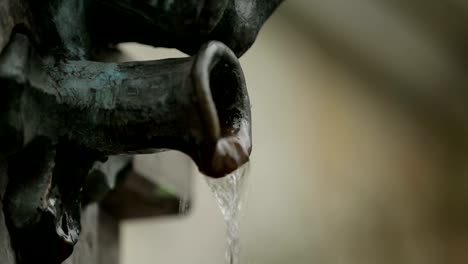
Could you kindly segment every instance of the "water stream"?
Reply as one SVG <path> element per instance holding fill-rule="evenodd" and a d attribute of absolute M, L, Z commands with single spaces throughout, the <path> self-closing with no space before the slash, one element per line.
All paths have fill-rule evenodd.
<path fill-rule="evenodd" d="M 190 206 L 190 202 L 188 192 L 186 191 L 184 191 L 184 194 L 179 197 L 179 214 L 184 215 L 188 212 Z"/>
<path fill-rule="evenodd" d="M 227 240 L 226 255 L 227 263 L 232 264 L 239 264 L 240 254 L 240 227 L 241 211 L 243 198 L 243 194 L 245 190 L 245 184 L 249 164 L 247 164 L 225 177 L 217 179 L 206 177 L 207 182 L 217 201 L 223 215 L 226 225 Z"/>

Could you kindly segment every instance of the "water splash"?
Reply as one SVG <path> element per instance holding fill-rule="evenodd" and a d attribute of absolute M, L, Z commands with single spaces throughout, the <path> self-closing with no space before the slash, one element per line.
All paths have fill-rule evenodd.
<path fill-rule="evenodd" d="M 229 264 L 239 264 L 240 252 L 240 222 L 242 205 L 245 188 L 245 181 L 247 173 L 249 169 L 249 164 L 247 164 L 230 174 L 222 178 L 217 179 L 206 177 L 207 182 L 217 201 L 223 215 L 226 225 L 227 240 L 226 257 Z"/>

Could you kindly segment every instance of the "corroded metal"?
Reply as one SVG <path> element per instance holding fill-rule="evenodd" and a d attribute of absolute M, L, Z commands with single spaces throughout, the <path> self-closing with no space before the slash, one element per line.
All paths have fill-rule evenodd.
<path fill-rule="evenodd" d="M 123 169 L 131 168 L 131 156 L 115 156 L 123 154 L 149 153 L 170 149 L 181 151 L 191 157 L 203 173 L 213 177 L 222 177 L 248 161 L 251 150 L 251 128 L 250 105 L 242 70 L 237 59 L 252 45 L 261 26 L 281 1 L 213 0 L 204 1 L 190 0 L 141 1 L 103 0 L 50 0 L 46 1 L 4 0 L 0 2 L 0 155 L 6 164 L 0 170 L 9 170 L 1 176 L 3 182 L 9 181 L 1 201 L 17 263 L 62 263 L 72 252 L 81 230 L 80 216 L 82 205 L 102 201 L 109 205 L 122 199 L 125 188 L 133 188 L 132 182 L 142 182 L 136 178 L 122 178 L 112 196 L 105 198 Z M 155 46 L 176 48 L 193 56 L 187 58 L 125 63 L 104 63 L 95 60 L 97 51 L 124 41 L 134 41 Z M 149 214 L 131 210 L 114 214 L 129 217 Z M 0 235 L 1 242 L 7 235 Z"/>

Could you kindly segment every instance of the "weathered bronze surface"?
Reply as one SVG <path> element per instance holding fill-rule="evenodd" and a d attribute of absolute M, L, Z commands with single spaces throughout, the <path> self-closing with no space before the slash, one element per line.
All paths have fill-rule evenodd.
<path fill-rule="evenodd" d="M 146 198 L 143 190 L 131 199 L 136 202 L 147 199 L 140 209 L 125 205 L 122 199 L 135 188 L 143 189 L 149 183 L 128 170 L 131 166 L 131 156 L 115 156 L 123 154 L 150 153 L 167 149 L 179 150 L 192 158 L 203 173 L 213 177 L 222 177 L 247 162 L 251 151 L 250 105 L 242 70 L 237 59 L 252 45 L 262 25 L 282 0 L 166 0 L 154 1 L 132 0 L 1 0 L 0 5 L 0 161 L 0 177 L 3 215 L 0 215 L 0 239 L 2 263 L 15 263 L 7 248 L 14 247 L 17 263 L 61 263 L 70 256 L 81 232 L 81 210 L 84 205 L 102 201 L 114 217 L 121 218 L 155 215 L 175 207 L 170 201 L 164 206 Z M 106 63 L 97 61 L 97 54 L 116 44 L 129 41 L 138 42 L 158 47 L 176 48 L 193 56 L 187 58 L 125 63 Z M 122 175 L 117 182 L 117 189 L 107 196 L 113 185 L 107 179 L 116 179 L 117 175 Z M 96 225 L 95 213 L 87 213 L 85 218 Z M 124 210 L 115 212 L 115 203 L 122 203 Z"/>

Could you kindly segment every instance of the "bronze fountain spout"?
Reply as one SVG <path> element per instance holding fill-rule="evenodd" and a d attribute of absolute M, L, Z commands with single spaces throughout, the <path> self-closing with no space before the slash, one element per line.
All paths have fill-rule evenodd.
<path fill-rule="evenodd" d="M 170 0 L 155 1 L 133 0 L 49 0 L 43 1 L 21 0 L 5 0 L 0 5 L 0 197 L 0 217 L 5 217 L 6 227 L 0 226 L 0 232 L 7 229 L 18 264 L 44 263 L 60 264 L 71 255 L 81 230 L 80 212 L 87 204 L 102 201 L 112 187 L 96 188 L 105 174 L 114 181 L 119 173 L 131 167 L 132 157 L 120 154 L 153 153 L 169 149 L 183 152 L 193 160 L 201 172 L 211 177 L 224 177 L 248 161 L 252 149 L 250 104 L 243 73 L 238 60 L 252 45 L 262 25 L 282 1 L 248 0 Z M 137 42 L 157 47 L 175 48 L 190 55 L 186 58 L 118 63 L 97 61 L 98 53 L 122 42 Z M 108 158 L 107 164 L 117 163 L 116 167 L 105 172 L 98 169 Z"/>
<path fill-rule="evenodd" d="M 23 68 L 10 78 L 22 79 L 24 85 L 29 84 L 19 96 L 23 104 L 9 115 L 22 120 L 11 121 L 21 130 L 18 134 L 22 134 L 22 145 L 26 145 L 44 135 L 55 144 L 64 139 L 83 148 L 92 149 L 104 156 L 126 153 L 145 153 L 158 151 L 164 149 L 172 149 L 184 152 L 194 160 L 202 172 L 213 177 L 221 177 L 231 172 L 247 161 L 251 150 L 250 105 L 242 70 L 236 57 L 230 49 L 220 42 L 212 41 L 202 46 L 195 56 L 186 58 L 151 61 L 119 63 L 106 63 L 87 61 L 66 61 L 42 60 L 32 55 L 25 66 L 32 64 L 41 64 L 31 69 Z M 24 47 L 25 54 L 30 53 L 23 37 L 16 36 L 17 47 Z M 37 115 L 33 113 L 48 113 L 43 115 Z"/>
<path fill-rule="evenodd" d="M 32 50 L 25 36 L 17 34 L 0 59 L 0 65 L 15 65 L 14 70 L 0 66 L 0 75 L 12 82 L 6 88 L 11 100 L 5 103 L 13 103 L 4 114 L 9 117 L 3 125 L 1 137 L 6 143 L 10 135 L 16 135 L 15 140 L 3 145 L 9 147 L 2 152 L 11 153 L 10 186 L 23 184 L 28 175 L 34 175 L 37 182 L 28 187 L 8 189 L 5 207 L 7 214 L 14 217 L 9 221 L 14 233 L 23 240 L 36 225 L 47 227 L 49 219 L 56 219 L 55 232 L 41 233 L 40 237 L 56 244 L 55 250 L 69 248 L 75 243 L 79 232 L 79 223 L 74 222 L 74 214 L 79 211 L 79 194 L 74 187 L 82 185 L 84 177 L 91 168 L 94 162 L 107 156 L 125 153 L 150 153 L 169 149 L 178 150 L 190 156 L 202 172 L 211 177 L 221 177 L 233 171 L 248 161 L 251 149 L 250 105 L 242 70 L 234 53 L 222 43 L 213 41 L 203 45 L 195 56 L 186 58 L 124 63 L 107 63 L 76 60 L 57 61 L 52 58 L 42 58 Z M 20 161 L 39 153 L 44 159 L 37 168 L 24 169 Z M 31 205 L 22 203 L 31 192 L 43 197 Z M 76 168 L 76 175 L 62 175 L 65 168 Z M 23 258 L 37 257 L 38 252 L 24 252 Z M 18 53 L 22 57 L 21 61 L 16 60 Z"/>

